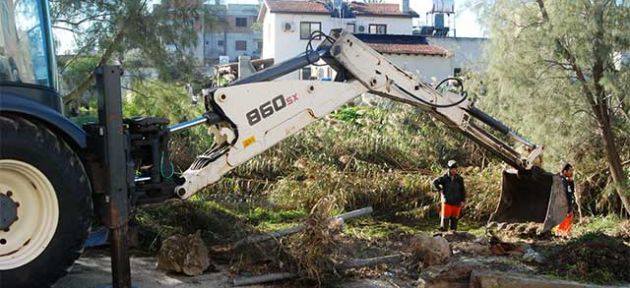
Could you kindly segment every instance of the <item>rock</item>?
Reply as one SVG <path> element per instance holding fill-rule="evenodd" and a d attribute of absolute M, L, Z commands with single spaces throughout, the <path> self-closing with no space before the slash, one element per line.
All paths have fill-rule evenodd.
<path fill-rule="evenodd" d="M 162 245 L 158 253 L 157 262 L 158 262 L 157 269 L 169 272 L 182 273 L 189 276 L 196 276 L 201 274 L 210 267 L 210 259 L 208 255 L 208 250 L 200 235 L 200 230 L 195 233 L 187 236 L 175 235 L 168 238 L 162 242 Z"/>
<path fill-rule="evenodd" d="M 475 270 L 471 273 L 470 280 L 470 288 L 489 288 L 500 287 L 523 288 L 575 288 L 598 287 L 605 287 L 589 284 L 583 284 L 575 282 L 559 280 L 550 280 L 539 278 L 534 278 L 530 275 L 522 275 L 511 273 L 500 272 L 482 271 Z"/>
<path fill-rule="evenodd" d="M 530 247 L 527 247 L 524 252 L 523 256 L 522 257 L 524 261 L 529 262 L 535 262 L 539 264 L 541 264 L 545 262 L 545 258 L 540 254 L 534 250 Z"/>
<path fill-rule="evenodd" d="M 447 263 L 451 254 L 449 243 L 447 240 L 440 236 L 433 237 L 426 235 L 420 235 L 411 239 L 410 244 L 410 253 L 412 256 L 412 262 L 416 262 L 421 261 L 423 265 L 421 266 L 426 267 Z"/>
<path fill-rule="evenodd" d="M 470 277 L 473 270 L 481 269 L 485 269 L 484 264 L 472 259 L 464 259 L 457 262 L 452 262 L 447 265 L 441 266 L 435 266 L 427 269 L 421 273 L 418 281 L 418 288 L 452 288 L 450 287 L 459 288 L 469 288 Z"/>

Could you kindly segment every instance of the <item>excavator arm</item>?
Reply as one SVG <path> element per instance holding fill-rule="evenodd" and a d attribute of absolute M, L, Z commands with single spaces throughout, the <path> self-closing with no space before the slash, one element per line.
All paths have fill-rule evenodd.
<path fill-rule="evenodd" d="M 464 95 L 450 92 L 440 93 L 432 87 L 419 81 L 411 74 L 401 69 L 350 33 L 334 29 L 331 35 L 316 49 L 248 77 L 234 83 L 230 86 L 216 89 L 205 98 L 208 111 L 203 118 L 173 126 L 172 131 L 202 123 L 208 123 L 215 140 L 212 148 L 198 157 L 188 170 L 182 174 L 183 183 L 176 187 L 176 194 L 182 198 L 188 198 L 196 192 L 217 181 L 227 172 L 297 132 L 309 124 L 323 117 L 364 93 L 370 93 L 418 107 L 449 127 L 462 133 L 516 169 L 529 169 L 542 151 L 542 147 L 533 144 L 519 136 L 504 125 L 475 107 Z M 338 73 L 335 82 L 290 80 L 282 81 L 269 81 L 319 60 L 324 61 Z M 523 156 L 507 143 L 489 133 L 473 119 L 480 121 L 523 144 L 529 153 Z"/>

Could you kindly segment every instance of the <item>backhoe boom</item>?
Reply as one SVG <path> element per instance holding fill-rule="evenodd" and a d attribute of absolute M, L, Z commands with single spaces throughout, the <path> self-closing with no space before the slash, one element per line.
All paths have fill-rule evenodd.
<path fill-rule="evenodd" d="M 215 140 L 212 148 L 202 155 L 182 175 L 184 183 L 176 188 L 177 196 L 187 198 L 208 185 L 218 181 L 223 174 L 268 149 L 277 143 L 296 133 L 309 124 L 332 112 L 363 93 L 370 93 L 418 107 L 449 127 L 462 133 L 518 170 L 530 169 L 536 159 L 542 152 L 542 147 L 537 146 L 524 139 L 500 122 L 478 109 L 462 94 L 439 91 L 419 81 L 411 74 L 398 67 L 350 33 L 334 29 L 331 35 L 316 49 L 235 82 L 232 86 L 219 88 L 211 92 L 205 101 L 208 111 L 204 117 L 210 121 L 196 119 L 174 126 L 173 131 L 201 123 L 208 123 Z M 269 81 L 307 65 L 314 63 L 322 59 L 338 73 L 335 82 L 290 80 L 284 81 Z M 504 134 L 508 135 L 525 146 L 530 154 L 523 156 L 511 146 L 488 132 L 472 119 L 477 119 Z"/>

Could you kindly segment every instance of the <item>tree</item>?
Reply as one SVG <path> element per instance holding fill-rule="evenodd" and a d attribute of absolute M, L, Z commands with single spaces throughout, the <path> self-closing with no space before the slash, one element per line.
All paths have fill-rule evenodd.
<path fill-rule="evenodd" d="M 528 135 L 533 135 L 549 146 L 556 157 L 568 159 L 558 155 L 571 153 L 571 148 L 593 139 L 601 145 L 594 145 L 593 149 L 601 149 L 615 188 L 626 211 L 630 214 L 630 195 L 626 176 L 622 166 L 619 142 L 628 138 L 628 129 L 630 99 L 626 96 L 630 91 L 630 67 L 621 65 L 619 56 L 630 51 L 630 5 L 624 1 L 604 0 L 538 0 L 534 1 L 496 0 L 490 8 L 491 39 L 488 57 L 490 65 L 488 73 L 490 97 L 481 101 Z"/>
<path fill-rule="evenodd" d="M 196 45 L 198 32 L 203 26 L 210 27 L 220 22 L 200 1 L 190 1 L 178 0 L 162 1 L 162 5 L 154 5 L 148 0 L 51 0 L 51 14 L 54 27 L 72 31 L 77 41 L 76 57 L 67 61 L 60 69 L 62 74 L 67 67 L 72 67 L 74 61 L 88 55 L 98 55 L 98 65 L 116 61 L 121 63 L 127 70 L 144 67 L 153 67 L 159 69 L 162 80 L 178 80 L 194 74 L 197 64 L 191 54 L 191 49 Z M 64 97 L 65 104 L 79 98 L 91 85 L 93 68 L 87 71 L 79 85 Z M 137 57 L 126 58 L 130 52 Z"/>

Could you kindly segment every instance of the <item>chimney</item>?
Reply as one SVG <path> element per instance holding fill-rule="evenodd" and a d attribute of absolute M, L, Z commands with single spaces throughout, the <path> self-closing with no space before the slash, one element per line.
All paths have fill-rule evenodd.
<path fill-rule="evenodd" d="M 400 8 L 401 12 L 405 13 L 409 13 L 410 11 L 410 7 L 409 0 L 400 0 Z"/>

